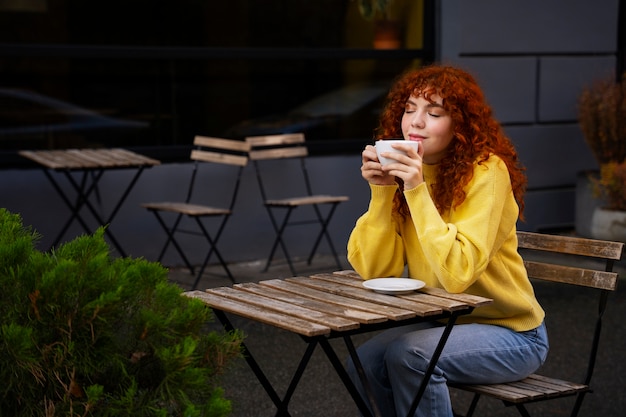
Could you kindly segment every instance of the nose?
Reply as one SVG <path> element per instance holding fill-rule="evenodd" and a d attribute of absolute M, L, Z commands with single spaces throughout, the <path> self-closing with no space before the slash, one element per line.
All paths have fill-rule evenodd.
<path fill-rule="evenodd" d="M 423 115 L 421 112 L 415 111 L 417 112 L 414 112 L 410 121 L 411 126 L 421 128 L 423 128 L 425 123 Z"/>

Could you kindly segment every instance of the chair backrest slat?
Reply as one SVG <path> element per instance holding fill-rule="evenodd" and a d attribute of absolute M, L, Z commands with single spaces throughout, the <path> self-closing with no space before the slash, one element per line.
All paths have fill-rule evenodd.
<path fill-rule="evenodd" d="M 608 272 L 553 264 L 531 261 L 524 261 L 529 277 L 531 278 L 554 282 L 578 285 L 589 287 L 614 291 L 617 287 L 618 274 L 614 272 Z"/>
<path fill-rule="evenodd" d="M 624 244 L 620 242 L 613 242 L 568 236 L 550 235 L 518 231 L 517 234 L 519 247 L 523 248 L 568 254 L 594 257 L 607 259 L 618 260 L 621 258 Z"/>
<path fill-rule="evenodd" d="M 249 160 L 248 153 L 250 145 L 244 141 L 239 140 L 227 139 L 197 135 L 194 138 L 195 149 L 191 150 L 190 159 L 195 162 L 189 184 L 185 201 L 187 203 L 192 202 L 194 193 L 197 192 L 196 181 L 200 164 L 207 162 L 233 166 L 237 167 L 237 171 L 229 205 L 230 210 L 234 206 L 241 179 L 242 173 Z"/>
<path fill-rule="evenodd" d="M 240 155 L 234 155 L 216 152 L 206 151 L 194 149 L 191 154 L 191 159 L 198 161 L 219 163 L 243 166 L 247 165 L 248 157 Z"/>
<path fill-rule="evenodd" d="M 279 148 L 274 148 L 258 150 L 254 150 L 250 151 L 249 155 L 251 160 L 265 160 L 272 159 L 293 158 L 297 158 L 304 157 L 308 156 L 308 151 L 306 147 L 300 146 L 295 147 Z"/>
<path fill-rule="evenodd" d="M 569 236 L 517 231 L 519 252 L 524 252 L 524 261 L 529 277 L 542 280 L 577 285 L 611 291 L 617 289 L 618 274 L 611 271 L 614 261 L 621 259 L 625 243 L 582 238 Z M 541 256 L 542 252 L 552 254 L 549 256 L 550 264 L 542 258 L 533 258 L 533 254 Z M 602 262 L 602 267 L 598 266 Z"/>
<path fill-rule="evenodd" d="M 291 133 L 286 134 L 247 137 L 246 141 L 250 146 L 249 158 L 254 162 L 255 169 L 261 193 L 264 200 L 270 199 L 270 194 L 276 194 L 273 192 L 269 192 L 271 188 L 274 192 L 277 188 L 268 183 L 264 173 L 270 171 L 270 167 L 277 167 L 275 160 L 295 159 L 299 160 L 301 174 L 296 174 L 302 179 L 304 188 L 296 194 L 305 193 L 312 196 L 312 188 L 305 162 L 308 155 L 308 149 L 305 144 L 305 136 L 301 133 Z"/>
<path fill-rule="evenodd" d="M 297 158 L 303 158 L 308 156 L 308 148 L 304 146 L 305 140 L 304 134 L 300 133 L 289 134 L 273 135 L 247 137 L 246 140 L 250 147 L 250 151 L 249 156 L 251 160 L 265 160 L 274 159 Z"/>
<path fill-rule="evenodd" d="M 253 136 L 246 138 L 246 142 L 250 144 L 253 148 L 256 147 L 264 147 L 273 146 L 288 145 L 301 144 L 305 142 L 305 137 L 303 133 L 294 133 L 290 134 L 279 134 L 275 135 Z"/>
<path fill-rule="evenodd" d="M 248 154 L 250 146 L 247 142 L 235 140 L 201 136 L 195 136 L 194 140 L 194 144 L 197 148 L 192 150 L 190 157 L 192 160 L 206 162 L 243 166 L 247 165 L 249 159 Z"/>
<path fill-rule="evenodd" d="M 250 144 L 245 141 L 241 141 L 237 140 L 209 137 L 197 135 L 194 139 L 194 145 L 204 147 L 218 149 L 235 151 L 243 153 L 250 151 Z"/>
<path fill-rule="evenodd" d="M 569 236 L 517 231 L 518 246 L 524 258 L 524 263 L 530 278 L 560 283 L 587 287 L 599 290 L 596 321 L 591 343 L 584 384 L 589 385 L 592 378 L 599 344 L 602 325 L 602 320 L 606 307 L 609 293 L 617 288 L 618 274 L 612 271 L 614 263 L 622 258 L 624 247 L 624 243 Z M 582 401 L 580 395 L 577 400 Z"/>

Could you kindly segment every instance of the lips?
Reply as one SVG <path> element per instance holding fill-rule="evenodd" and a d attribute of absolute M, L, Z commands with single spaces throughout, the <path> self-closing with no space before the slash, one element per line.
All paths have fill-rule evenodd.
<path fill-rule="evenodd" d="M 426 138 L 425 137 L 420 135 L 412 135 L 410 134 L 408 138 L 409 140 L 414 141 L 421 141 Z"/>

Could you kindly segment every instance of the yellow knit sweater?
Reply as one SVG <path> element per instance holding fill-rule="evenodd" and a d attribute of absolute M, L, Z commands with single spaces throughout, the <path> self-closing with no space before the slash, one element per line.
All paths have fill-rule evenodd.
<path fill-rule="evenodd" d="M 459 323 L 476 322 L 503 326 L 518 331 L 530 330 L 541 324 L 545 314 L 536 299 L 521 258 L 517 250 L 516 225 L 519 209 L 513 195 L 507 167 L 499 157 L 493 156 L 483 163 L 475 165 L 473 178 L 466 188 L 466 199 L 460 206 L 443 215 L 439 214 L 431 198 L 429 191 L 437 169 L 436 165 L 423 165 L 425 183 L 404 193 L 412 216 L 404 218 L 392 214 L 392 202 L 397 186 L 370 186 L 371 198 L 368 211 L 358 219 L 348 242 L 348 259 L 354 269 L 364 278 L 407 276 L 424 281 L 428 286 L 442 288 L 451 293 L 464 292 L 491 298 L 495 303 L 476 309 L 471 315 L 459 318 Z"/>

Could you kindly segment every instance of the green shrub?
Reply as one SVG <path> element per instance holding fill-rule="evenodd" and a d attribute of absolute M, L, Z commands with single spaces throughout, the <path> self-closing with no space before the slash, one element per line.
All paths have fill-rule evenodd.
<path fill-rule="evenodd" d="M 232 408 L 219 386 L 219 378 L 229 361 L 240 354 L 241 334 L 217 332 L 207 327 L 213 320 L 212 311 L 198 300 L 182 296 L 182 289 L 167 281 L 167 270 L 159 264 L 140 259 L 112 258 L 101 227 L 94 235 L 81 236 L 51 252 L 40 252 L 35 249 L 39 234 L 23 226 L 20 216 L 0 209 L 0 359 L 0 416 L 227 416 Z"/>

